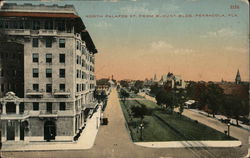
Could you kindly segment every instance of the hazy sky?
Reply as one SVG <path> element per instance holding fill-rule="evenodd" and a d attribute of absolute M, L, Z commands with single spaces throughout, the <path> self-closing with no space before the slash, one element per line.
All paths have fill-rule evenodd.
<path fill-rule="evenodd" d="M 225 80 L 234 80 L 238 68 L 244 81 L 249 79 L 249 47 L 248 43 L 249 27 L 249 17 L 248 4 L 243 0 L 137 0 L 83 1 L 79 0 L 75 1 L 70 0 L 66 1 L 53 0 L 52 3 L 65 4 L 73 4 L 76 8 L 78 13 L 82 18 L 99 52 L 96 56 L 96 74 L 97 78 L 108 77 L 113 74 L 116 79 L 140 79 L 151 78 L 155 73 L 158 77 L 170 71 L 177 75 L 181 75 L 184 80 L 206 80 L 219 81 L 223 78 Z M 225 17 L 200 17 L 196 14 L 217 14 Z M 110 16 L 121 15 L 134 16 L 125 18 L 117 17 L 106 17 L 106 15 Z M 187 15 L 192 15 L 192 17 L 178 17 L 178 15 Z M 95 18 L 89 18 L 88 15 L 95 15 L 100 16 Z M 232 9 L 230 5 L 236 5 L 240 8 Z M 140 17 L 140 15 L 149 15 L 154 17 Z M 49 2 L 42 2 L 46 4 L 52 4 Z M 172 15 L 177 17 L 166 17 Z M 155 17 L 159 15 L 162 17 Z"/>

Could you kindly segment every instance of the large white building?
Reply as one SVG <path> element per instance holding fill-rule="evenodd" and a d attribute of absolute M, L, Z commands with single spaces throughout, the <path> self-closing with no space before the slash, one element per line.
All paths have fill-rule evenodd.
<path fill-rule="evenodd" d="M 166 85 L 166 84 L 171 88 L 183 89 L 186 88 L 186 82 L 182 79 L 180 75 L 174 75 L 174 74 L 169 72 L 168 74 L 162 76 L 160 81 L 159 82 L 160 85 Z"/>
<path fill-rule="evenodd" d="M 97 107 L 97 103 L 93 96 L 94 89 L 96 84 L 94 72 L 95 54 L 97 51 L 93 42 L 83 22 L 72 5 L 67 5 L 63 6 L 53 5 L 48 6 L 27 4 L 21 5 L 5 3 L 0 10 L 0 31 L 8 36 L 6 41 L 0 43 L 0 74 L 1 132 L 1 139 L 4 144 L 13 141 L 21 142 L 26 141 L 72 141 L 74 137 L 80 132 L 85 123 L 89 109 Z"/>

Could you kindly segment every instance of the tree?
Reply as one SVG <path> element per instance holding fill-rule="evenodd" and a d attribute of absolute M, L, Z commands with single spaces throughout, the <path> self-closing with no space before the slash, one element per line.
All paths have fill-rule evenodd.
<path fill-rule="evenodd" d="M 121 86 L 125 88 L 128 88 L 129 86 L 128 82 L 124 80 L 121 80 L 120 83 Z"/>
<path fill-rule="evenodd" d="M 184 110 L 184 107 L 182 103 L 179 107 L 179 112 L 181 116 Z"/>
<path fill-rule="evenodd" d="M 177 89 L 179 90 L 175 90 L 175 103 L 174 101 L 175 105 L 176 105 L 180 108 L 179 109 L 180 114 L 182 114 L 184 110 L 184 104 L 186 100 L 187 97 L 186 94 L 187 96 L 186 91 L 185 89 Z"/>
<path fill-rule="evenodd" d="M 200 109 L 204 109 L 205 105 L 206 107 L 207 99 L 207 88 L 205 82 L 199 82 L 195 84 L 194 95 L 193 93 L 194 100 L 198 101 L 198 108 Z"/>
<path fill-rule="evenodd" d="M 137 89 L 137 88 L 133 86 L 133 88 L 132 86 L 130 90 L 134 92 L 135 94 L 139 93 L 139 89 Z"/>
<path fill-rule="evenodd" d="M 163 88 L 164 87 L 159 87 L 158 84 L 153 84 L 155 85 L 150 86 L 150 93 L 152 96 L 156 96 Z"/>
<path fill-rule="evenodd" d="M 94 93 L 94 98 L 95 98 L 99 101 L 97 102 L 102 102 L 100 101 L 104 102 L 107 98 L 107 95 L 104 90 L 95 90 Z"/>
<path fill-rule="evenodd" d="M 134 85 L 135 88 L 139 90 L 140 89 L 144 88 L 143 87 L 144 82 L 139 80 L 137 80 Z"/>
<path fill-rule="evenodd" d="M 143 121 L 144 117 L 147 113 L 148 110 L 147 109 L 145 105 L 143 104 L 139 106 L 133 106 L 132 105 L 131 110 L 133 117 L 138 118 L 142 119 L 141 120 L 141 124 Z"/>
<path fill-rule="evenodd" d="M 129 94 L 126 90 L 122 89 L 121 88 L 120 93 L 121 97 L 124 103 L 125 103 L 126 98 L 130 97 L 129 96 Z"/>
<path fill-rule="evenodd" d="M 240 98 L 236 96 L 230 95 L 226 95 L 226 96 L 220 109 L 221 113 L 229 118 L 233 118 L 237 120 L 236 121 L 237 125 L 239 125 L 238 121 L 240 116 L 244 116 L 248 115 L 249 110 L 249 106 L 247 100 L 243 100 Z"/>
<path fill-rule="evenodd" d="M 197 83 L 193 81 L 189 81 L 186 88 L 187 94 L 187 98 L 193 100 L 195 97 L 195 91 Z"/>
<path fill-rule="evenodd" d="M 156 95 L 156 97 L 155 98 L 157 102 L 157 104 L 163 106 L 161 105 L 165 105 L 166 109 L 170 111 L 170 113 L 172 113 L 174 108 L 174 96 L 172 92 L 171 91 L 167 91 L 163 89 Z"/>
<path fill-rule="evenodd" d="M 214 118 L 216 116 L 214 115 L 218 112 L 219 108 L 219 107 L 222 103 L 224 95 L 223 89 L 217 84 L 212 83 L 214 82 L 209 82 L 207 86 L 207 98 L 206 102 L 209 110 L 212 112 Z"/>

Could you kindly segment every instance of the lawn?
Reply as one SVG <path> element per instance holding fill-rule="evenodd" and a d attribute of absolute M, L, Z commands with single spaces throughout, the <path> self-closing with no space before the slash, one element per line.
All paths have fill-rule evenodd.
<path fill-rule="evenodd" d="M 137 94 L 131 93 L 129 93 L 129 98 L 145 98 L 142 96 Z"/>
<path fill-rule="evenodd" d="M 143 141 L 147 142 L 148 141 L 171 141 L 194 140 L 231 140 L 235 138 L 228 138 L 225 134 L 211 128 L 196 121 L 190 119 L 184 116 L 181 116 L 175 113 L 173 114 L 168 114 L 161 109 L 157 104 L 151 101 L 147 100 L 127 100 L 124 102 L 120 101 L 123 112 L 128 125 L 129 130 L 132 138 L 134 142 L 140 141 L 140 133 L 139 126 L 141 122 L 139 118 L 134 118 L 129 114 L 131 106 L 139 106 L 143 104 L 149 109 L 153 110 L 153 113 L 150 115 L 146 115 L 143 120 L 144 127 L 143 132 Z"/>

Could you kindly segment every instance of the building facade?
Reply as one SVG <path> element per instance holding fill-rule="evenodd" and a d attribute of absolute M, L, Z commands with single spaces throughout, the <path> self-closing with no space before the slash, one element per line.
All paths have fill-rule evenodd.
<path fill-rule="evenodd" d="M 93 95 L 96 83 L 94 72 L 95 55 L 97 51 L 93 42 L 83 22 L 72 5 L 59 6 L 57 5 L 37 5 L 27 4 L 21 5 L 5 3 L 0 10 L 0 26 L 1 34 L 7 36 L 6 40 L 0 43 L 0 77 L 1 131 L 1 139 L 4 144 L 13 141 L 19 142 L 40 141 L 72 141 L 81 130 L 85 124 L 89 109 L 95 108 L 98 104 Z"/>

